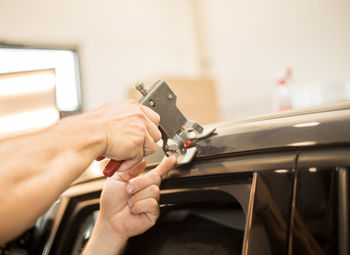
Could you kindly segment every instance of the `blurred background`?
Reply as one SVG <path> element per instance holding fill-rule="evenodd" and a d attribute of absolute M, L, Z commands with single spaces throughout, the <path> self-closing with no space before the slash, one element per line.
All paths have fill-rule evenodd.
<path fill-rule="evenodd" d="M 186 114 L 195 108 L 196 112 L 187 117 L 203 123 L 236 119 L 277 111 L 301 108 L 342 101 L 350 99 L 350 0 L 295 0 L 291 1 L 269 0 L 238 1 L 234 0 L 151 0 L 147 1 L 95 0 L 49 0 L 1 0 L 0 5 L 0 74 L 45 69 L 54 69 L 56 77 L 56 103 L 60 111 L 67 114 L 91 109 L 103 103 L 135 96 L 130 90 L 135 82 L 143 80 L 147 86 L 159 79 L 165 79 L 187 106 Z"/>

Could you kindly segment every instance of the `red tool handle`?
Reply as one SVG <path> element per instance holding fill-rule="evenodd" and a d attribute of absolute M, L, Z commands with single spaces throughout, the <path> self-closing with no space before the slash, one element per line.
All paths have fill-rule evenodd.
<path fill-rule="evenodd" d="M 118 170 L 120 166 L 123 161 L 118 161 L 111 159 L 105 167 L 104 171 L 103 169 L 103 174 L 108 177 L 110 177 Z M 104 159 L 104 157 L 99 157 L 95 160 L 99 161 Z"/>

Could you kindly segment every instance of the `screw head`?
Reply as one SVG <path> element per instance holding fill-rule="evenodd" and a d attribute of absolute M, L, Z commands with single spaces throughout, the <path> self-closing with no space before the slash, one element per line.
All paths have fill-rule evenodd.
<path fill-rule="evenodd" d="M 136 89 L 139 90 L 143 89 L 144 87 L 144 86 L 143 82 L 138 82 L 135 86 Z"/>
<path fill-rule="evenodd" d="M 150 101 L 149 99 L 149 104 L 153 107 L 155 107 L 155 102 L 151 99 Z"/>
<path fill-rule="evenodd" d="M 136 89 L 144 96 L 146 96 L 148 93 L 146 89 L 144 88 L 144 84 L 142 82 L 138 82 L 135 86 Z"/>
<path fill-rule="evenodd" d="M 171 100 L 175 97 L 171 94 L 169 94 L 168 97 L 169 100 Z"/>

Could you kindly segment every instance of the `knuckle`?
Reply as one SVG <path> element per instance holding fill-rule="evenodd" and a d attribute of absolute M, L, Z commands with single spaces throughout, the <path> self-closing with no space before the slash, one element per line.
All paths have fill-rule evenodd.
<path fill-rule="evenodd" d="M 136 146 L 140 146 L 144 144 L 144 138 L 141 136 L 136 135 L 133 137 L 133 141 Z"/>
<path fill-rule="evenodd" d="M 155 113 L 155 115 L 154 120 L 156 125 L 158 126 L 160 122 L 160 115 L 157 113 Z"/>
<path fill-rule="evenodd" d="M 136 119 L 140 119 L 144 120 L 145 118 L 145 116 L 143 112 L 139 109 L 137 109 L 133 115 Z"/>
<path fill-rule="evenodd" d="M 160 209 L 158 205 L 155 211 L 155 218 L 156 216 L 155 221 L 156 221 L 160 214 Z"/>
<path fill-rule="evenodd" d="M 154 150 L 155 152 L 158 148 L 159 147 L 157 143 L 154 143 Z"/>
<path fill-rule="evenodd" d="M 151 227 L 155 225 L 157 220 L 157 218 L 152 218 L 151 221 L 150 227 L 151 225 Z"/>
<path fill-rule="evenodd" d="M 153 183 L 158 184 L 159 185 L 161 181 L 161 179 L 159 175 L 155 172 L 152 172 L 150 177 L 151 177 Z"/>
<path fill-rule="evenodd" d="M 156 199 L 152 198 L 150 201 L 150 206 L 152 210 L 157 210 L 159 207 L 158 203 Z"/>
<path fill-rule="evenodd" d="M 142 122 L 136 121 L 134 124 L 136 130 L 140 133 L 144 133 L 145 131 L 145 126 Z"/>
<path fill-rule="evenodd" d="M 133 211 L 131 212 L 136 214 L 140 211 L 139 207 L 139 204 L 137 203 L 132 207 L 131 211 Z"/>
<path fill-rule="evenodd" d="M 156 150 L 157 147 L 155 143 L 153 144 L 148 148 L 149 154 L 153 154 Z"/>
<path fill-rule="evenodd" d="M 162 136 L 160 131 L 158 129 L 156 135 L 156 140 L 159 141 L 160 140 Z"/>
<path fill-rule="evenodd" d="M 159 192 L 160 194 L 160 190 L 158 186 L 158 185 L 153 184 L 152 186 L 151 184 L 151 188 L 152 194 L 158 196 Z"/>
<path fill-rule="evenodd" d="M 158 217 L 159 219 L 160 211 L 158 206 L 157 208 L 154 212 L 153 215 L 154 213 L 154 215 L 151 220 L 151 222 L 152 226 L 156 224 Z"/>

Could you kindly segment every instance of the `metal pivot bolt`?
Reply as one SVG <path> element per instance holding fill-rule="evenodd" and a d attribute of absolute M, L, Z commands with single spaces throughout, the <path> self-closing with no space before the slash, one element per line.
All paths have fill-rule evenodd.
<path fill-rule="evenodd" d="M 155 107 L 155 102 L 151 99 L 150 101 L 149 99 L 149 104 L 153 107 Z"/>
<path fill-rule="evenodd" d="M 144 88 L 144 86 L 143 82 L 138 82 L 135 86 L 135 87 L 143 96 L 147 96 L 148 94 L 147 90 Z"/>

